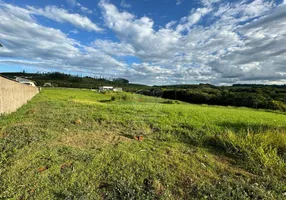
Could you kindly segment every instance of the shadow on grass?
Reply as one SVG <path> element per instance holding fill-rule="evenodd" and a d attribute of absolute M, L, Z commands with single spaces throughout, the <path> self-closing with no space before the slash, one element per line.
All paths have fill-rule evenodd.
<path fill-rule="evenodd" d="M 273 125 L 259 124 L 253 124 L 241 123 L 227 122 L 224 122 L 216 124 L 221 127 L 237 133 L 255 133 L 253 134 L 261 133 L 269 131 L 285 131 L 286 133 L 286 126 L 278 127 Z"/>
<path fill-rule="evenodd" d="M 262 111 L 267 112 L 268 112 L 276 114 L 286 115 L 286 112 L 281 111 L 277 110 L 266 110 L 268 109 Z"/>
<path fill-rule="evenodd" d="M 213 154 L 222 156 L 230 158 L 235 161 L 231 164 L 243 166 L 245 161 L 249 160 L 249 156 L 256 160 L 257 160 L 255 156 L 259 154 L 255 149 L 255 144 L 247 143 L 243 142 L 246 135 L 249 140 L 248 134 L 252 135 L 268 133 L 268 134 L 275 133 L 286 133 L 286 126 L 278 127 L 274 125 L 266 125 L 254 124 L 240 123 L 224 122 L 217 125 L 223 128 L 218 130 L 214 132 L 208 130 L 198 129 L 193 129 L 186 127 L 180 130 L 178 129 L 174 132 L 172 132 L 173 138 L 174 139 L 187 145 L 191 147 L 195 146 L 203 148 Z M 286 147 L 279 145 L 281 146 L 275 146 L 275 144 L 270 143 L 268 144 L 274 145 L 273 148 L 277 148 L 277 152 L 280 157 L 284 159 L 286 154 L 284 152 Z M 262 142 L 268 138 L 255 137 L 253 142 Z M 255 166 L 252 161 L 249 161 L 248 166 L 242 167 L 246 169 L 254 167 Z M 242 138 L 241 143 L 240 140 L 233 139 L 232 135 L 238 139 Z M 268 152 L 267 146 L 263 149 Z M 226 131 L 229 130 L 230 132 Z"/>
<path fill-rule="evenodd" d="M 109 103 L 113 101 L 110 99 L 108 100 L 101 100 L 98 102 L 105 103 Z"/>
<path fill-rule="evenodd" d="M 122 133 L 118 135 L 131 139 L 134 139 L 134 135 Z"/>

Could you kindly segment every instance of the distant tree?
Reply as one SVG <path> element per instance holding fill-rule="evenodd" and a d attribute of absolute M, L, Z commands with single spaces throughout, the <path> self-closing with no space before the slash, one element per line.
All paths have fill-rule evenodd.
<path fill-rule="evenodd" d="M 113 79 L 113 82 L 120 84 L 129 84 L 129 81 L 127 79 L 121 78 L 115 78 L 117 79 Z"/>

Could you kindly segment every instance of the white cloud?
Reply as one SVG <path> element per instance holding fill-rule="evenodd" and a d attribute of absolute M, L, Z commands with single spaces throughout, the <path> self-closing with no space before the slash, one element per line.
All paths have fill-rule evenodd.
<path fill-rule="evenodd" d="M 69 33 L 78 34 L 80 32 L 76 29 L 72 29 L 74 30 L 69 31 Z"/>
<path fill-rule="evenodd" d="M 73 6 L 77 5 L 76 4 L 76 0 L 66 0 L 68 4 L 68 5 Z"/>
<path fill-rule="evenodd" d="M 252 28 L 250 29 L 257 28 L 261 28 L 265 29 L 266 28 L 271 24 L 276 26 L 278 22 L 278 24 L 284 24 L 286 17 L 286 5 L 285 4 L 278 6 L 271 14 L 264 16 L 258 19 L 253 21 L 253 22 L 248 24 L 245 28 Z"/>
<path fill-rule="evenodd" d="M 93 11 L 89 9 L 88 8 L 83 6 L 79 3 L 76 3 L 76 4 L 82 12 L 90 14 L 94 13 L 93 12 Z"/>
<path fill-rule="evenodd" d="M 208 6 L 207 7 L 211 6 L 211 5 L 219 2 L 223 0 L 201 0 L 201 4 L 204 6 Z"/>
<path fill-rule="evenodd" d="M 74 8 L 75 7 L 79 8 L 81 11 L 88 14 L 92 14 L 93 12 L 93 11 L 83 6 L 78 2 L 76 1 L 78 0 L 66 0 L 66 1 L 69 6 Z"/>
<path fill-rule="evenodd" d="M 108 27 L 113 30 L 118 37 L 121 41 L 127 44 L 131 44 L 135 51 L 137 56 L 141 58 L 152 59 L 158 60 L 165 57 L 174 56 L 174 54 L 169 54 L 170 50 L 180 48 L 176 46 L 180 36 L 177 32 L 170 30 L 172 29 L 163 28 L 156 32 L 154 31 L 153 26 L 154 22 L 149 18 L 145 16 L 138 19 L 133 15 L 129 13 L 125 12 L 119 12 L 117 8 L 113 5 L 102 1 L 100 5 L 103 10 L 104 19 Z"/>
<path fill-rule="evenodd" d="M 72 24 L 77 28 L 93 31 L 101 31 L 101 29 L 86 17 L 71 13 L 61 8 L 50 6 L 43 8 L 35 8 L 31 7 L 23 8 L 0 2 L 0 40 L 4 47 L 0 49 L 0 63 L 6 63 L 37 67 L 43 69 L 48 68 L 81 71 L 106 76 L 127 78 L 131 81 L 150 84 L 169 84 L 207 82 L 215 84 L 244 83 L 285 83 L 286 77 L 286 37 L 285 20 L 286 4 L 276 5 L 275 1 L 238 1 L 234 3 L 225 3 L 221 1 L 201 0 L 202 7 L 191 10 L 189 14 L 181 19 L 176 19 L 158 27 L 153 19 L 145 16 L 140 17 L 125 11 L 120 11 L 112 4 L 107 1 L 103 0 L 99 4 L 102 11 L 102 17 L 106 27 L 117 36 L 118 41 L 96 39 L 91 45 L 84 45 L 58 30 L 40 25 L 32 15 L 40 15 L 62 23 L 67 22 Z M 127 64 L 123 60 L 132 57 L 143 62 Z M 71 34 L 78 32 L 72 29 Z M 79 7 L 76 1 L 74 6 Z"/>
<path fill-rule="evenodd" d="M 109 40 L 95 40 L 92 46 L 96 49 L 100 50 L 106 53 L 107 54 L 114 56 L 133 56 L 135 55 L 135 51 L 131 45 L 130 44 L 113 42 Z"/>
<path fill-rule="evenodd" d="M 22 9 L 18 7 L 2 3 L 0 5 L 0 40 L 4 47 L 0 49 L 0 63 L 7 64 L 16 64 L 22 66 L 28 66 L 43 70 L 46 69 L 62 70 L 74 72 L 83 72 L 91 74 L 103 75 L 112 74 L 116 77 L 127 65 L 126 64 L 115 59 L 107 54 L 92 47 L 83 45 L 77 41 L 68 37 L 68 36 L 59 30 L 53 28 L 49 28 L 38 24 L 32 17 L 29 9 Z M 22 13 L 16 13 L 21 9 Z"/>
<path fill-rule="evenodd" d="M 183 1 L 184 0 L 177 0 L 176 3 L 176 5 L 181 5 Z"/>
<path fill-rule="evenodd" d="M 56 21 L 61 23 L 66 22 L 71 24 L 79 28 L 84 29 L 89 31 L 93 31 L 100 32 L 104 30 L 95 24 L 88 18 L 75 13 L 70 13 L 66 10 L 55 6 L 48 6 L 43 9 L 39 8 L 35 8 L 30 6 L 28 7 L 30 14 L 36 15 L 40 15 Z"/>
<path fill-rule="evenodd" d="M 33 17 L 29 15 L 30 13 L 30 11 L 26 9 L 19 7 L 14 6 L 9 4 L 6 4 L 4 3 L 0 0 L 0 9 L 1 7 L 3 11 L 4 9 L 8 14 L 6 15 L 11 15 L 11 17 L 15 17 L 20 19 L 21 20 L 29 22 L 34 22 L 34 21 Z"/>
<path fill-rule="evenodd" d="M 285 57 L 281 55 L 286 54 L 286 48 L 282 45 L 286 43 L 284 36 L 286 29 L 280 28 L 285 26 L 285 14 L 284 5 L 277 5 L 272 2 L 266 2 L 259 0 L 248 3 L 246 1 L 235 3 L 222 3 L 218 0 L 214 1 L 203 0 L 202 3 L 205 7 L 199 8 L 191 12 L 189 16 L 183 17 L 178 24 L 173 20 L 164 27 L 155 31 L 154 22 L 151 18 L 145 17 L 138 18 L 134 15 L 127 12 L 121 12 L 113 5 L 105 1 L 101 1 L 100 6 L 103 11 L 103 16 L 106 24 L 117 36 L 124 44 L 131 45 L 135 51 L 131 54 L 139 58 L 144 62 L 141 64 L 133 64 L 126 73 L 134 76 L 133 79 L 140 80 L 147 82 L 157 80 L 181 83 L 191 81 L 197 81 L 209 82 L 217 84 L 222 83 L 230 83 L 250 81 L 272 82 L 274 79 L 282 81 L 286 78 L 286 66 L 282 64 Z M 214 21 L 206 25 L 197 25 L 204 18 Z M 106 48 L 106 52 L 111 51 Z M 214 17 L 218 19 L 213 20 Z"/>
<path fill-rule="evenodd" d="M 245 15 L 254 16 L 261 14 L 263 12 L 267 11 L 268 9 L 268 5 L 262 0 L 255 0 L 249 4 L 246 5 L 244 11 Z"/>
<path fill-rule="evenodd" d="M 173 27 L 177 22 L 178 21 L 172 21 L 168 23 L 167 23 L 165 27 L 168 29 Z"/>
<path fill-rule="evenodd" d="M 126 1 L 125 0 L 121 0 L 120 6 L 124 8 L 130 8 L 131 6 L 131 4 L 126 3 Z"/>
<path fill-rule="evenodd" d="M 184 17 L 181 21 L 184 23 L 178 25 L 177 27 L 177 31 L 180 32 L 188 30 L 189 31 L 192 27 L 194 25 L 198 23 L 204 15 L 208 14 L 211 10 L 212 9 L 206 8 L 197 8 L 195 12 L 191 13 L 188 17 Z"/>

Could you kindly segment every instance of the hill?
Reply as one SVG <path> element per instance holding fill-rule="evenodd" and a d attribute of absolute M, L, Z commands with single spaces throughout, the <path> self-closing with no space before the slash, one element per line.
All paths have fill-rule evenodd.
<path fill-rule="evenodd" d="M 74 89 L 44 89 L 34 99 L 14 113 L 0 118 L 0 183 L 0 199 L 189 199 L 285 199 L 286 191 L 286 119 L 285 114 L 255 109 L 185 104 L 179 101 L 169 105 L 167 100 L 128 93 L 112 94 L 114 93 L 99 94 L 94 92 Z"/>

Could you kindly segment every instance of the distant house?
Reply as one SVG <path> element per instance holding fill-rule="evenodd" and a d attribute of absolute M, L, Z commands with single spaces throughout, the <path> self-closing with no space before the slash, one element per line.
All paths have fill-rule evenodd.
<path fill-rule="evenodd" d="M 123 91 L 122 88 L 115 88 L 112 86 L 101 86 L 100 88 L 99 86 L 99 91 L 102 92 L 108 91 L 121 92 Z"/>
<path fill-rule="evenodd" d="M 43 87 L 52 87 L 52 84 L 47 82 L 48 83 L 44 83 Z"/>
<path fill-rule="evenodd" d="M 16 81 L 20 83 L 32 86 L 36 87 L 34 86 L 37 86 L 34 84 L 36 83 L 28 79 L 20 77 L 16 77 Z"/>
<path fill-rule="evenodd" d="M 113 91 L 113 86 L 101 86 L 100 88 L 99 86 L 99 91 L 102 92 L 109 91 Z"/>

